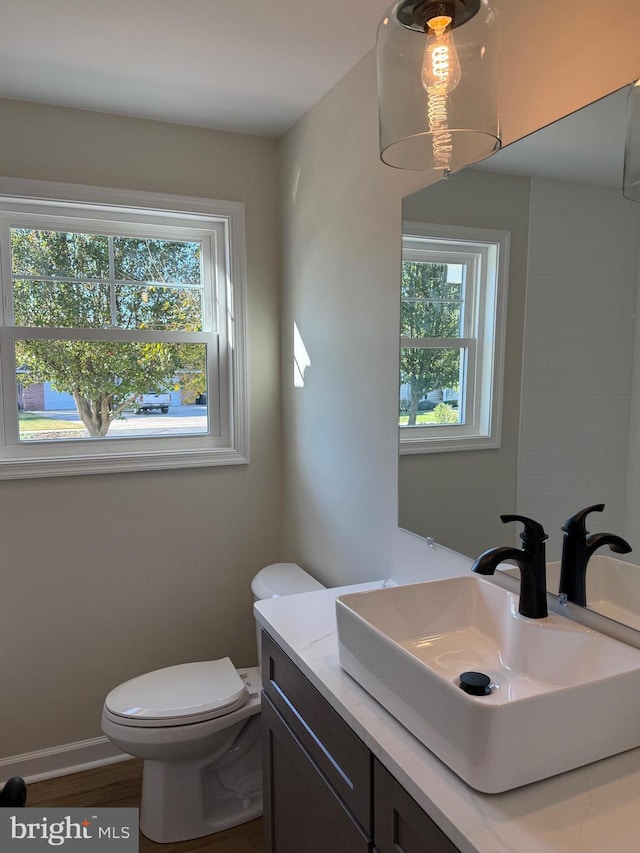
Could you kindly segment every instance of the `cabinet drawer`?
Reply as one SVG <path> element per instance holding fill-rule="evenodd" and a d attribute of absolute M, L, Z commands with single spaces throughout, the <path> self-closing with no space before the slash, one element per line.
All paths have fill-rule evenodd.
<path fill-rule="evenodd" d="M 374 759 L 375 824 L 374 833 L 376 849 L 380 853 L 459 853 L 459 851 L 422 809 L 378 760 Z"/>
<path fill-rule="evenodd" d="M 266 771 L 264 793 L 264 820 L 266 853 L 356 853 L 371 853 L 372 843 L 300 743 L 263 691 L 262 708 L 264 739 L 264 766 Z"/>
<path fill-rule="evenodd" d="M 364 744 L 269 636 L 263 630 L 262 637 L 262 673 L 263 689 L 296 737 L 369 836 L 372 832 L 372 791 L 371 787 L 372 755 Z"/>

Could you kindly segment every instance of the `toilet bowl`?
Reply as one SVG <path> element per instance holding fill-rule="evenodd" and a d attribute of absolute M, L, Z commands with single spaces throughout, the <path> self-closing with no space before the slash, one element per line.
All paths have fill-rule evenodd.
<path fill-rule="evenodd" d="M 259 720 L 261 679 L 259 667 L 236 669 L 229 658 L 167 667 L 132 679 L 113 689 L 106 698 L 102 714 L 102 731 L 121 751 L 144 760 L 140 828 L 144 835 L 156 842 L 177 842 L 208 835 L 253 819 L 262 813 L 261 741 Z M 322 589 L 322 585 L 296 565 L 288 563 L 266 566 L 252 581 L 252 591 L 256 600 Z"/>

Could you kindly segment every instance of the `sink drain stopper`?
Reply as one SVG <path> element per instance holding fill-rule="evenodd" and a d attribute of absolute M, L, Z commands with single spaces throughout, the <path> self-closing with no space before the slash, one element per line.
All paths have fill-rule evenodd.
<path fill-rule="evenodd" d="M 459 677 L 460 683 L 460 688 L 468 694 L 476 696 L 485 696 L 491 694 L 491 680 L 485 673 L 471 671 L 461 673 Z"/>

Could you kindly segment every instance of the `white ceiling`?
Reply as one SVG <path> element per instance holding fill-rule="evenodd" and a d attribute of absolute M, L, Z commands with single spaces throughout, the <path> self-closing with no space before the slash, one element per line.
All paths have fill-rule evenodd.
<path fill-rule="evenodd" d="M 621 189 L 622 181 L 625 138 L 627 87 L 604 98 L 516 142 L 474 167 L 483 170 L 577 182 L 581 182 Z"/>
<path fill-rule="evenodd" d="M 269 136 L 279 136 L 288 129 L 374 45 L 377 24 L 391 0 L 324 0 L 318 5 L 305 0 L 73 0 L 0 0 L 0 96 Z M 479 168 L 618 186 L 621 182 L 626 91 L 622 91 L 502 150 Z"/>
<path fill-rule="evenodd" d="M 0 0 L 0 96 L 269 136 L 280 136 L 350 69 L 374 45 L 377 25 L 390 0 L 322 0 L 321 4 L 302 0 L 95 0 Z"/>

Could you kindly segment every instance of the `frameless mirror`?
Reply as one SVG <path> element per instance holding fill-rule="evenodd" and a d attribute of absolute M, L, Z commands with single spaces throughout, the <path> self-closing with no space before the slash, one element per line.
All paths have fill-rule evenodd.
<path fill-rule="evenodd" d="M 547 529 L 549 561 L 559 560 L 562 544 L 561 526 L 569 516 L 587 505 L 605 503 L 605 511 L 589 516 L 589 532 L 607 531 L 625 537 L 637 551 L 624 558 L 640 565 L 640 355 L 634 357 L 640 240 L 640 205 L 623 199 L 622 182 L 627 89 L 619 91 L 512 145 L 482 163 L 405 198 L 403 205 L 404 232 L 427 234 L 434 225 L 438 236 L 468 232 L 508 233 L 506 304 L 498 421 L 501 428 L 495 446 L 471 448 L 451 437 L 447 447 L 430 439 L 469 417 L 469 404 L 461 400 L 470 369 L 457 362 L 439 374 L 431 357 L 431 383 L 401 358 L 399 490 L 399 526 L 473 557 L 493 546 L 513 543 L 521 527 L 501 524 L 499 514 L 512 513 L 534 517 Z M 449 269 L 457 258 L 433 257 L 429 312 L 438 317 L 449 316 L 461 291 Z M 442 334 L 445 344 L 424 343 L 424 348 L 465 349 L 464 334 L 451 321 Z M 403 303 L 424 302 L 425 292 L 403 280 Z M 424 434 L 426 447 L 415 453 L 405 439 L 416 429 Z"/>

